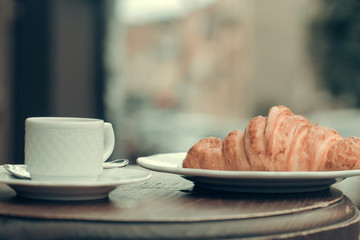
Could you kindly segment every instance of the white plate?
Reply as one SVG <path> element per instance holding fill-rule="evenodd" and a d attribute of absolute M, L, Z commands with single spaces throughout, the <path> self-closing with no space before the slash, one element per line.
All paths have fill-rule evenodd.
<path fill-rule="evenodd" d="M 335 171 L 309 172 L 281 172 L 259 171 L 226 171 L 199 169 L 182 168 L 182 163 L 187 153 L 169 153 L 167 154 L 161 154 L 145 157 L 141 157 L 137 159 L 137 164 L 145 168 L 156 171 L 178 174 L 189 180 L 194 182 L 198 186 L 204 188 L 227 191 L 246 192 L 273 193 L 307 192 L 327 189 L 333 184 L 341 181 L 349 177 L 360 175 L 360 170 Z"/>
<path fill-rule="evenodd" d="M 0 183 L 6 184 L 17 192 L 18 195 L 29 198 L 52 200 L 91 200 L 105 198 L 107 197 L 109 193 L 117 187 L 121 185 L 145 181 L 151 177 L 151 173 L 145 171 L 133 169 L 122 168 L 106 169 L 99 175 L 97 180 L 92 182 L 67 182 L 45 181 L 37 181 L 25 179 L 19 179 L 14 177 L 2 166 L 0 166 Z"/>

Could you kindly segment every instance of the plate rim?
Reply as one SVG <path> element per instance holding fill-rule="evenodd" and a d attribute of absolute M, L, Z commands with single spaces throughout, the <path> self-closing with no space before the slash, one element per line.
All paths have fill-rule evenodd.
<path fill-rule="evenodd" d="M 159 158 L 171 157 L 177 159 L 179 161 L 186 156 L 186 152 L 179 152 L 177 153 L 163 153 L 142 157 L 137 158 L 136 162 L 140 166 L 147 169 L 160 172 L 171 173 L 181 175 L 197 177 L 225 178 L 238 179 L 292 179 L 296 180 L 297 179 L 302 180 L 309 179 L 344 179 L 349 177 L 360 176 L 360 169 L 352 170 L 330 171 L 234 171 L 216 170 L 198 169 L 184 168 L 178 164 L 176 167 L 156 165 L 151 162 L 157 161 L 161 163 Z"/>

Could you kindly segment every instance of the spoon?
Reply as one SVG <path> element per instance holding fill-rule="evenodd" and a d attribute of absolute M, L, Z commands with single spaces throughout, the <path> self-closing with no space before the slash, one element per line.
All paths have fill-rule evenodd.
<path fill-rule="evenodd" d="M 15 177 L 23 179 L 30 179 L 30 173 L 26 171 L 26 166 L 22 164 L 4 164 L 4 168 Z M 103 163 L 103 169 L 116 168 L 123 167 L 129 164 L 129 160 L 125 159 L 117 159 L 115 160 L 108 161 Z"/>
<path fill-rule="evenodd" d="M 103 169 L 116 168 L 123 167 L 129 164 L 129 160 L 127 159 L 117 159 L 113 160 L 107 161 L 103 163 Z"/>

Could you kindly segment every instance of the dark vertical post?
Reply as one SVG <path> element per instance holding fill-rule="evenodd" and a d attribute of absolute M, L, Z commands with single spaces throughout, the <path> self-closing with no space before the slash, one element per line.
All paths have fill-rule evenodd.
<path fill-rule="evenodd" d="M 13 111 L 14 155 L 14 162 L 19 163 L 23 163 L 24 133 L 24 122 L 27 117 L 40 115 L 43 116 L 49 113 L 49 91 L 50 61 L 50 28 L 49 30 L 50 22 L 50 7 L 51 1 L 47 0 L 16 0 L 16 6 L 17 14 L 15 19 L 14 42 L 13 87 Z"/>
<path fill-rule="evenodd" d="M 104 42 L 106 24 L 105 7 L 105 1 L 101 0 L 94 0 L 92 5 L 94 16 L 94 43 L 95 69 L 94 88 L 95 90 L 94 95 L 96 98 L 95 107 L 95 111 L 96 117 L 100 118 L 104 118 L 104 100 L 105 78 L 104 55 L 105 48 L 104 46 L 105 40 Z"/>

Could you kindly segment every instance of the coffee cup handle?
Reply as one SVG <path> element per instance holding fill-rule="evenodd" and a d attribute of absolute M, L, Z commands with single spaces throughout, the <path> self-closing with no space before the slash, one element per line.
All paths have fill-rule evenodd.
<path fill-rule="evenodd" d="M 103 160 L 105 161 L 109 158 L 112 153 L 114 149 L 115 144 L 115 140 L 114 131 L 111 123 L 105 122 L 104 125 L 104 149 Z"/>

